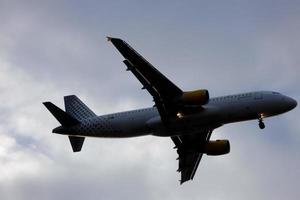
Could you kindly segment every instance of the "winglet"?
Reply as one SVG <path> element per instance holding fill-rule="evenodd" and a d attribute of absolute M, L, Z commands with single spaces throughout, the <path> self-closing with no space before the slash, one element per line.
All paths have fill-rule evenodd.
<path fill-rule="evenodd" d="M 108 37 L 106 37 L 108 42 L 110 42 L 112 38 L 113 37 L 106 36 Z"/>
<path fill-rule="evenodd" d="M 126 42 L 119 38 L 107 36 L 108 37 L 106 37 L 108 42 L 111 42 L 117 47 L 115 48 L 119 49 L 116 45 L 115 43 L 118 42 L 116 43 L 120 42 L 123 43 L 128 46 L 129 46 Z"/>
<path fill-rule="evenodd" d="M 116 38 L 108 36 L 106 37 L 108 42 L 115 40 L 118 40 L 123 41 L 119 38 Z"/>

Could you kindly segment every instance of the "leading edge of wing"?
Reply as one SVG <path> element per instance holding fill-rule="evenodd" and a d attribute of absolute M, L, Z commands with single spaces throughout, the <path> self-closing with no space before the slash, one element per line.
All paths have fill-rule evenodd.
<path fill-rule="evenodd" d="M 136 77 L 143 85 L 153 97 L 157 107 L 159 110 L 161 115 L 165 115 L 168 116 L 173 110 L 173 106 L 172 104 L 174 99 L 182 95 L 182 90 L 179 88 L 153 66 L 127 43 L 121 39 L 117 38 L 107 37 L 109 41 L 113 44 L 122 55 L 126 59 L 123 61 L 127 67 Z"/>
<path fill-rule="evenodd" d="M 126 60 L 127 60 L 143 75 L 145 79 L 159 90 L 161 85 L 164 84 L 167 88 L 165 89 L 170 89 L 173 91 L 169 91 L 169 94 L 163 94 L 164 96 L 171 95 L 181 95 L 183 91 L 179 88 L 166 77 L 161 73 L 150 63 L 144 58 L 135 50 L 127 43 L 123 40 L 119 38 L 107 37 L 109 42 L 110 40 L 113 44 L 123 56 Z"/>

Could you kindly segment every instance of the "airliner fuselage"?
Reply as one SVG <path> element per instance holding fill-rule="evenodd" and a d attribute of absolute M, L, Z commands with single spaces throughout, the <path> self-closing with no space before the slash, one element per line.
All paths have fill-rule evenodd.
<path fill-rule="evenodd" d="M 283 95 L 277 92 L 263 91 L 224 96 L 213 98 L 197 112 L 186 114 L 178 113 L 177 117 L 171 120 L 170 125 L 165 126 L 162 122 L 156 107 L 153 107 L 122 112 L 99 116 L 83 120 L 80 124 L 70 127 L 65 127 L 61 126 L 54 129 L 53 132 L 68 135 L 92 137 L 101 137 L 116 138 L 133 137 L 146 135 L 165 136 L 171 137 L 170 136 L 195 133 L 199 132 L 199 130 L 211 130 L 219 127 L 225 124 L 268 117 L 284 113 L 294 108 L 297 104 L 295 100 L 289 97 Z"/>

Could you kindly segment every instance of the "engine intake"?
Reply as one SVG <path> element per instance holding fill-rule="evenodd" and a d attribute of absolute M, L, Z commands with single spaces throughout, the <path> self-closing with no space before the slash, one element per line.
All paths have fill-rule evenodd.
<path fill-rule="evenodd" d="M 204 153 L 206 153 L 208 155 L 214 156 L 227 154 L 228 153 L 230 152 L 230 144 L 228 140 L 218 140 L 214 141 L 208 141 L 204 148 Z"/>
<path fill-rule="evenodd" d="M 181 97 L 181 102 L 185 105 L 204 105 L 208 103 L 209 99 L 209 94 L 208 90 L 202 89 L 198 90 L 185 92 L 184 91 Z"/>

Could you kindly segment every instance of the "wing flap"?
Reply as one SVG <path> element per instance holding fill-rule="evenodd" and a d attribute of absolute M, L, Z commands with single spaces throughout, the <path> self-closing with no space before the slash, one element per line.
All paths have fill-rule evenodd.
<path fill-rule="evenodd" d="M 142 89 L 147 89 L 147 90 L 152 96 L 156 106 L 157 107 L 161 117 L 163 118 L 161 119 L 166 119 L 168 114 L 167 114 L 168 112 L 165 106 L 164 102 L 161 101 L 161 98 L 159 93 L 143 75 L 139 73 L 135 67 L 127 60 L 123 60 L 124 64 L 127 66 L 127 70 L 131 71 L 140 82 L 142 83 L 143 87 Z"/>
<path fill-rule="evenodd" d="M 122 62 L 124 62 L 127 67 L 127 69 L 131 71 L 142 84 L 144 88 L 148 90 L 148 92 L 154 97 L 154 101 L 163 120 L 167 118 L 172 115 L 175 116 L 176 110 L 176 105 L 174 105 L 174 99 L 182 95 L 182 90 L 179 88 L 166 77 L 162 74 L 144 58 L 129 45 L 124 41 L 118 38 L 112 38 L 108 37 L 108 40 L 112 42 L 113 44 L 118 50 L 126 60 Z"/>
<path fill-rule="evenodd" d="M 182 168 L 183 168 L 181 172 L 181 178 L 180 182 L 181 184 L 189 180 L 192 180 L 198 167 L 198 166 L 203 155 L 202 153 L 192 152 L 190 152 L 182 156 L 184 161 L 182 164 L 183 165 Z"/>
<path fill-rule="evenodd" d="M 163 93 L 165 93 L 163 91 L 171 92 L 173 94 L 165 94 L 166 96 L 171 95 L 175 95 L 175 96 L 182 93 L 182 91 L 174 84 L 154 67 L 144 58 L 128 44 L 124 41 L 118 38 L 109 38 L 112 43 L 116 47 L 126 60 L 127 60 L 135 67 L 137 71 L 145 77 L 145 79 L 149 81 L 152 85 Z M 163 85 L 165 87 L 160 87 Z"/>
<path fill-rule="evenodd" d="M 177 171 L 181 173 L 181 178 L 180 182 L 181 184 L 189 180 L 192 180 L 197 170 L 199 164 L 203 155 L 203 154 L 198 151 L 200 145 L 204 145 L 209 139 L 211 135 L 212 131 L 208 131 L 206 132 L 201 132 L 194 134 L 178 136 L 171 137 L 171 138 L 175 145 L 175 148 L 177 148 L 177 152 L 179 156 L 178 161 L 179 159 L 179 166 Z"/>

